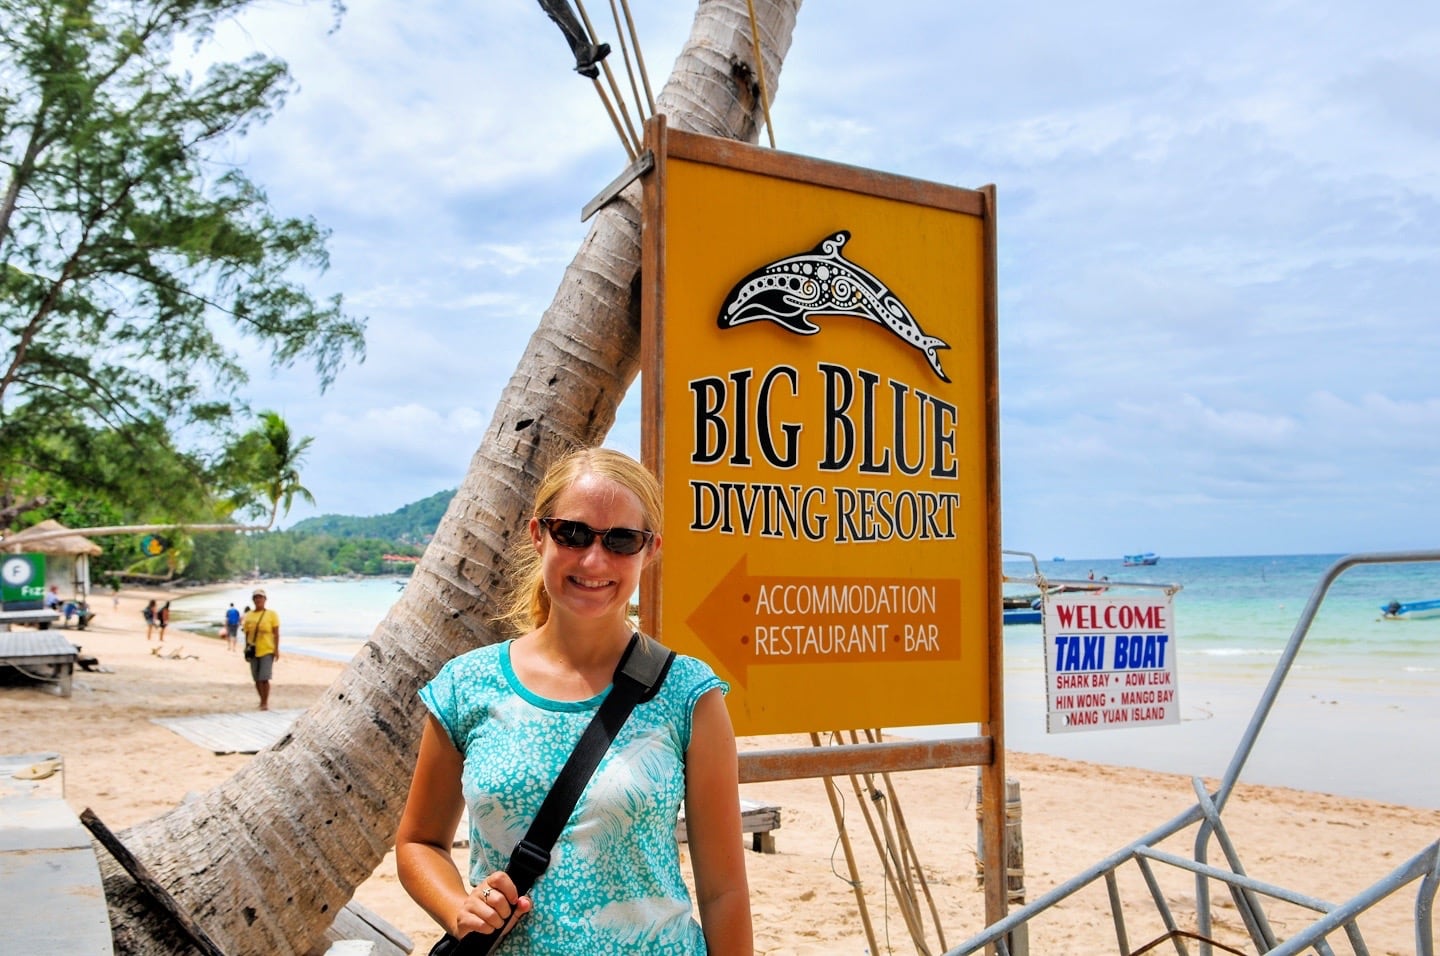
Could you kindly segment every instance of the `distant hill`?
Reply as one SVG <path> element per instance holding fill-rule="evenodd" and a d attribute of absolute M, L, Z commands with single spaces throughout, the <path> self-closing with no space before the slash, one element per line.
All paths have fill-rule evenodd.
<path fill-rule="evenodd" d="M 458 489 L 451 489 L 403 506 L 390 514 L 365 517 L 328 514 L 302 520 L 288 529 L 292 534 L 307 535 L 329 535 L 341 538 L 365 538 L 380 539 L 421 546 L 429 541 Z"/>

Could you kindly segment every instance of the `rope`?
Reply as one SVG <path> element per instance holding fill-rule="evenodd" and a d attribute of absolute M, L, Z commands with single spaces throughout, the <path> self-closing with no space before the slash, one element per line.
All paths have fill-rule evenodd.
<path fill-rule="evenodd" d="M 746 0 L 749 17 L 757 78 L 760 91 L 761 103 L 769 145 L 773 149 L 776 145 L 768 107 L 769 98 L 766 84 L 763 61 L 753 0 Z"/>
<path fill-rule="evenodd" d="M 23 674 L 35 680 L 51 683 L 59 683 L 63 682 L 63 678 L 59 676 L 52 676 L 44 675 L 31 671 L 25 666 L 18 663 L 8 663 L 8 665 Z"/>
<path fill-rule="evenodd" d="M 1201 934 L 1180 929 L 1176 929 L 1153 940 L 1132 951 L 1130 956 L 1140 956 L 1151 951 L 1165 942 L 1180 939 L 1189 939 L 1216 947 L 1233 956 L 1248 956 L 1245 952 L 1226 945 L 1212 938 L 1207 937 Z"/>

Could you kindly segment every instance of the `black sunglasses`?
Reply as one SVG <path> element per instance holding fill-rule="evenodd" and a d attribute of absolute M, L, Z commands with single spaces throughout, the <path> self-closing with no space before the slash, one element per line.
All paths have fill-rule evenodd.
<path fill-rule="evenodd" d="M 553 540 L 562 547 L 581 550 L 588 549 L 598 536 L 605 550 L 618 555 L 631 556 L 643 550 L 653 536 L 654 532 L 625 528 L 595 529 L 581 522 L 553 517 L 536 518 L 548 531 Z"/>

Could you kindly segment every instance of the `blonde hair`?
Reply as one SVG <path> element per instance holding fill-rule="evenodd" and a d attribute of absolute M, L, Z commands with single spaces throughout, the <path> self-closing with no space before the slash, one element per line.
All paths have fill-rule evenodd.
<path fill-rule="evenodd" d="M 557 499 L 584 475 L 593 475 L 615 483 L 634 494 L 641 504 L 644 525 L 638 530 L 659 531 L 663 521 L 662 494 L 658 481 L 644 465 L 622 452 L 605 448 L 582 448 L 565 455 L 549 467 L 537 490 L 532 516 L 539 518 L 553 517 Z M 517 633 L 524 633 L 541 626 L 548 620 L 551 604 L 544 586 L 541 555 L 528 534 L 516 535 L 510 549 L 509 564 L 512 583 L 497 620 Z"/>

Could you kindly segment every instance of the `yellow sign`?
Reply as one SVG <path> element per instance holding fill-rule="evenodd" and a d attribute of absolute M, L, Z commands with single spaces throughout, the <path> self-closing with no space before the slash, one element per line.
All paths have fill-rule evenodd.
<path fill-rule="evenodd" d="M 666 644 L 709 661 L 731 686 L 730 709 L 739 734 L 989 721 L 999 631 L 998 494 L 997 488 L 992 194 L 925 183 L 674 131 L 654 123 L 648 131 L 657 166 L 645 183 L 645 457 L 660 476 L 665 494 L 664 555 L 642 598 L 642 614 Z"/>

